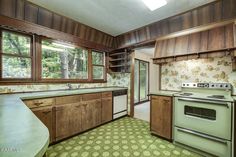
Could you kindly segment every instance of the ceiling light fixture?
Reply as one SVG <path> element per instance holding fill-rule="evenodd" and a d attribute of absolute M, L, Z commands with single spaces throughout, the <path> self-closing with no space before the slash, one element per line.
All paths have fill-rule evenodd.
<path fill-rule="evenodd" d="M 145 5 L 152 11 L 153 11 L 161 7 L 166 5 L 167 3 L 167 1 L 165 0 L 142 0 Z"/>

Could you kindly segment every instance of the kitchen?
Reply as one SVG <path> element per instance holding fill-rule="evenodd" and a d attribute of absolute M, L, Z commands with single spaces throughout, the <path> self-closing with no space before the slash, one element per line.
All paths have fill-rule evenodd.
<path fill-rule="evenodd" d="M 196 157 L 206 156 L 235 157 L 235 130 L 236 70 L 236 0 L 179 0 L 161 0 L 157 1 L 149 0 L 92 1 L 60 0 L 45 1 L 41 0 L 0 0 L 0 72 L 0 156 L 28 157 L 35 156 L 39 157 L 80 156 L 84 157 L 109 156 L 192 156 Z"/>

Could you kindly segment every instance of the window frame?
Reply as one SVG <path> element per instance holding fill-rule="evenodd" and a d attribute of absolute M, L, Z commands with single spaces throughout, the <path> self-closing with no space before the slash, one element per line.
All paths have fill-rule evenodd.
<path fill-rule="evenodd" d="M 103 54 L 103 65 L 92 64 L 94 63 L 92 62 L 93 58 L 91 61 L 92 67 L 91 65 L 92 71 L 92 75 L 91 76 L 93 80 L 102 81 L 106 81 L 106 57 L 105 52 L 98 51 L 96 50 L 92 50 L 91 52 L 91 56 L 93 52 L 99 53 Z M 93 70 L 94 66 L 97 67 L 103 67 L 103 77 L 104 78 L 100 79 L 93 78 Z"/>
<path fill-rule="evenodd" d="M 87 67 L 88 71 L 88 75 L 87 79 L 65 79 L 61 78 L 63 79 L 58 78 L 52 79 L 54 78 L 43 78 L 42 75 L 42 42 L 43 40 L 50 41 L 59 41 L 59 40 L 50 39 L 45 37 L 41 37 L 40 40 L 40 50 L 37 52 L 39 52 L 40 60 L 38 63 L 40 65 L 37 67 L 40 67 L 39 74 L 40 77 L 39 78 L 40 82 L 56 82 L 60 83 L 63 82 L 72 83 L 77 82 L 75 83 L 80 82 L 88 82 L 89 76 L 89 58 L 88 56 L 88 60 L 87 63 L 88 61 Z M 86 50 L 87 50 L 89 56 L 89 51 L 89 50 L 85 48 L 72 44 L 73 46 L 77 47 L 75 48 L 80 48 Z M 62 42 L 70 44 L 72 43 L 64 42 L 66 41 L 61 41 L 59 42 Z"/>
<path fill-rule="evenodd" d="M 46 37 L 23 32 L 14 30 L 12 29 L 8 29 L 0 27 L 0 79 L 0 84 L 8 85 L 23 84 L 35 84 L 35 83 L 39 84 L 44 83 L 42 84 L 48 83 L 52 84 L 67 83 L 106 83 L 107 81 L 106 69 L 107 61 L 106 52 L 104 52 L 84 47 L 82 47 L 78 44 L 60 40 L 50 38 Z M 41 41 L 44 40 L 50 40 L 63 42 L 74 45 L 75 47 L 85 49 L 88 51 L 88 78 L 86 79 L 48 79 L 42 78 L 42 46 Z M 21 35 L 28 37 L 31 39 L 30 46 L 31 69 L 31 78 L 2 78 L 2 54 L 3 56 L 2 49 L 2 31 L 6 31 Z M 92 53 L 93 51 L 101 53 L 103 53 L 104 59 L 103 57 L 104 61 L 103 68 L 104 66 L 103 75 L 104 79 L 93 79 L 93 70 L 92 57 Z"/>
<path fill-rule="evenodd" d="M 8 29 L 0 28 L 0 82 L 9 83 L 7 82 L 18 83 L 28 83 L 33 81 L 34 79 L 35 73 L 34 68 L 35 70 L 35 52 L 33 50 L 34 44 L 33 46 L 34 36 L 32 34 L 16 31 L 15 31 Z M 2 62 L 3 56 L 21 57 L 22 58 L 29 58 L 31 62 L 31 77 L 29 78 L 3 78 L 2 74 L 3 68 Z M 8 54 L 3 52 L 3 36 L 3 32 L 10 32 L 10 33 L 26 37 L 30 38 L 30 46 L 29 51 L 30 49 L 29 56 L 23 56 L 15 54 Z"/>

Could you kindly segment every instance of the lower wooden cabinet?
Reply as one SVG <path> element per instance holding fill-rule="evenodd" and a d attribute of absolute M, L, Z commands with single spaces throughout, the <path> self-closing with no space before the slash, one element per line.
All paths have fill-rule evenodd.
<path fill-rule="evenodd" d="M 162 96 L 151 96 L 151 101 L 150 124 L 150 129 L 152 133 L 169 140 L 172 140 L 172 107 L 173 109 L 172 101 L 172 97 Z"/>
<path fill-rule="evenodd" d="M 70 123 L 70 133 L 73 135 L 79 133 L 83 131 L 82 126 L 82 103 L 75 103 L 77 104 L 72 104 L 71 107 L 71 111 L 70 118 L 71 116 Z"/>
<path fill-rule="evenodd" d="M 50 107 L 45 107 L 33 108 L 32 110 L 35 115 L 40 119 L 43 124 L 44 122 L 44 125 L 48 128 L 50 136 L 50 142 L 53 142 L 54 140 L 53 124 L 53 113 L 52 106 L 48 106 Z"/>
<path fill-rule="evenodd" d="M 55 140 L 57 141 L 70 136 L 71 132 L 70 134 L 70 127 L 71 111 L 71 105 L 69 104 L 65 104 L 63 105 L 59 105 L 55 107 L 55 127 L 56 125 L 55 130 Z"/>
<path fill-rule="evenodd" d="M 101 101 L 99 98 L 98 100 L 94 100 L 83 102 L 82 109 L 82 129 L 83 131 L 97 126 L 101 124 Z"/>
<path fill-rule="evenodd" d="M 102 123 L 105 123 L 111 121 L 113 117 L 113 111 L 112 113 L 113 109 L 113 106 L 112 97 L 107 97 L 109 98 L 102 98 L 102 115 L 101 119 Z"/>
<path fill-rule="evenodd" d="M 50 136 L 50 143 L 55 142 L 87 130 L 95 127 L 112 120 L 112 110 L 113 106 L 112 97 L 112 92 L 106 92 L 102 93 L 98 93 L 78 95 L 66 96 L 52 98 L 40 99 L 28 100 L 24 101 L 26 104 L 42 122 L 46 125 L 49 130 Z"/>

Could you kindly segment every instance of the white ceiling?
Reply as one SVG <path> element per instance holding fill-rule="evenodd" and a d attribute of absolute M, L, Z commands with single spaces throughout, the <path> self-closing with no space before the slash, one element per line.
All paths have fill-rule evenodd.
<path fill-rule="evenodd" d="M 62 15 L 66 16 L 97 29 L 112 35 L 115 36 L 135 29 L 146 25 L 177 14 L 194 8 L 206 4 L 215 0 L 167 0 L 167 5 L 152 12 L 147 8 L 141 0 L 28 0 L 34 3 Z"/>

